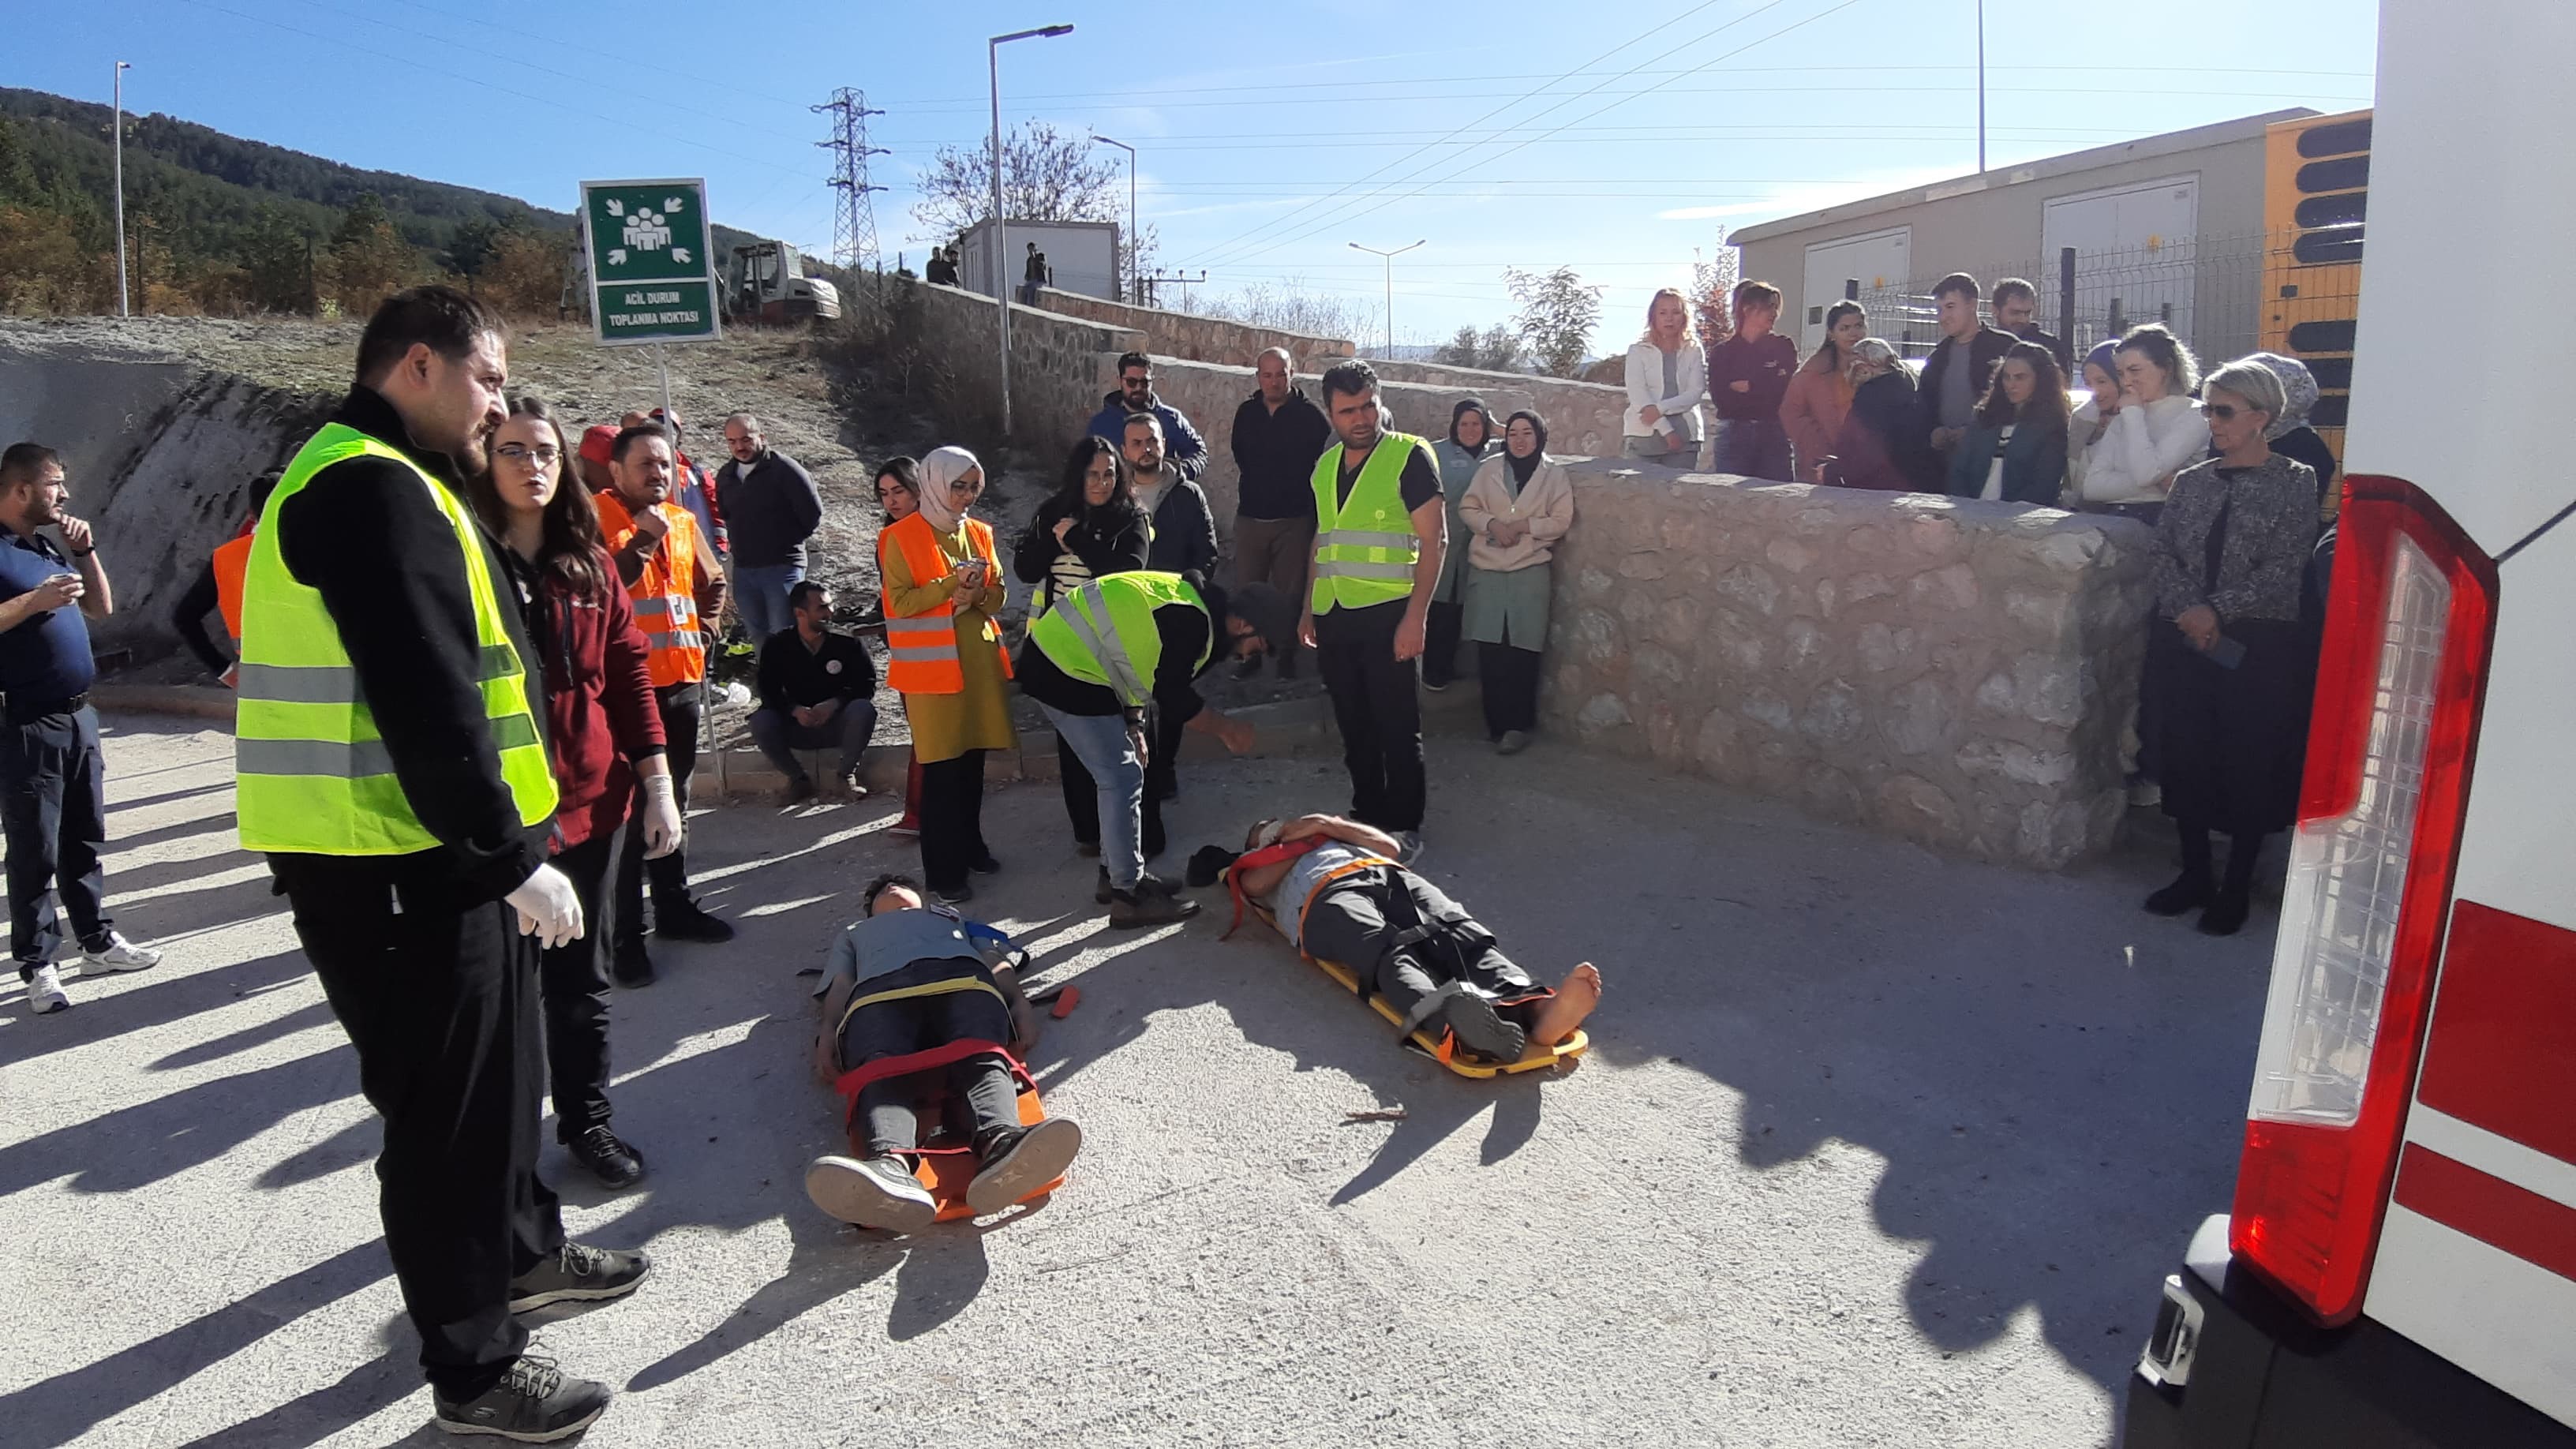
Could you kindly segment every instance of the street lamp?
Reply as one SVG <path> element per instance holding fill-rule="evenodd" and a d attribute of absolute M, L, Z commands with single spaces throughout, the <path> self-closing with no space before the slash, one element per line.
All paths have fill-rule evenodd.
<path fill-rule="evenodd" d="M 1365 246 L 1354 241 L 1349 243 L 1352 248 L 1381 257 L 1386 262 L 1386 309 L 1387 358 L 1392 361 L 1392 258 L 1425 244 L 1426 239 L 1389 251 L 1385 251 Z"/>
<path fill-rule="evenodd" d="M 991 161 L 993 283 L 995 287 L 999 325 L 999 389 L 1002 435 L 1006 442 L 1011 432 L 1011 410 L 1008 372 L 1010 337 L 1010 290 L 1005 278 L 1005 219 L 1002 182 L 1002 134 L 1000 128 L 998 73 L 998 46 L 1031 37 L 1051 38 L 1072 32 L 1072 24 L 1059 24 L 988 37 L 988 72 L 990 80 L 992 112 Z"/>
<path fill-rule="evenodd" d="M 122 74 L 131 64 L 120 60 L 114 63 L 114 222 L 117 253 L 117 277 L 119 297 L 118 315 L 121 319 L 129 317 L 126 244 L 123 216 L 122 171 L 121 163 L 122 119 L 121 93 Z"/>
<path fill-rule="evenodd" d="M 1136 264 L 1138 240 L 1137 236 L 1136 175 L 1137 154 L 1134 146 L 1095 134 L 1089 138 L 1096 143 L 1109 145 L 1123 150 L 1129 155 L 1130 183 L 1130 222 L 1128 238 L 1130 272 L 1127 301 L 1131 304 L 1142 305 Z"/>

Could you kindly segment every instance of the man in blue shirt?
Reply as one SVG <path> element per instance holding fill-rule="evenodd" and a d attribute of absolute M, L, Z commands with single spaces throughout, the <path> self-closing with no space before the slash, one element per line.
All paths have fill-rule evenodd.
<path fill-rule="evenodd" d="M 22 441 L 0 453 L 0 828 L 5 828 L 11 947 L 32 1014 L 57 1013 L 71 1005 L 52 959 L 62 937 L 55 896 L 69 913 L 85 972 L 132 972 L 158 964 L 159 952 L 133 946 L 116 933 L 103 909 L 103 879 L 98 852 L 105 842 L 104 767 L 96 714 L 86 698 L 95 673 L 84 615 L 103 618 L 113 612 L 110 585 L 88 524 L 64 511 L 65 472 L 53 449 Z M 62 548 L 36 531 L 48 524 L 58 527 Z"/>

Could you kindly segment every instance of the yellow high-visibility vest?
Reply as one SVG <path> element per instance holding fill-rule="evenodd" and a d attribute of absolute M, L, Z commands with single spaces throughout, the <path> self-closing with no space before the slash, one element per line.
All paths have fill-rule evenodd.
<path fill-rule="evenodd" d="M 1127 707 L 1141 707 L 1149 701 L 1162 654 L 1162 637 L 1154 619 L 1156 610 L 1168 604 L 1186 604 L 1206 613 L 1206 602 L 1178 574 L 1135 570 L 1107 575 L 1076 585 L 1031 626 L 1030 639 L 1068 678 L 1110 688 Z M 1192 666 L 1193 676 L 1213 651 L 1218 622 L 1211 619 L 1209 643 Z"/>
<path fill-rule="evenodd" d="M 343 856 L 409 854 L 440 844 L 420 821 L 400 784 L 337 628 L 318 591 L 296 580 L 282 560 L 279 518 L 284 507 L 324 468 L 353 457 L 372 456 L 399 462 L 415 476 L 454 530 L 466 570 L 480 652 L 480 685 L 494 744 L 522 824 L 535 827 L 552 817 L 559 797 L 527 686 L 527 670 L 509 636 L 484 539 L 463 501 L 399 450 L 342 424 L 327 424 L 295 455 L 265 507 L 244 574 L 236 736 L 238 830 L 244 849 Z"/>
<path fill-rule="evenodd" d="M 1344 449 L 1338 442 L 1322 454 L 1311 477 L 1319 528 L 1309 610 L 1320 615 L 1336 607 L 1361 608 L 1406 598 L 1411 592 L 1421 546 L 1401 497 L 1400 477 L 1415 449 L 1427 447 L 1420 437 L 1388 431 L 1364 461 L 1346 502 L 1339 498 L 1339 475 Z"/>

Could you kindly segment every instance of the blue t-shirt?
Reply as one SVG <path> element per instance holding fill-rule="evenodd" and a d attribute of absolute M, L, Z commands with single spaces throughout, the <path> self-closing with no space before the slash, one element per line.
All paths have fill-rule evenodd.
<path fill-rule="evenodd" d="M 44 703 L 86 692 L 96 676 L 85 618 L 77 603 L 39 613 L 0 635 L 0 691 L 21 702 Z M 0 528 L 0 598 L 12 598 L 35 589 L 53 575 L 77 572 L 49 540 L 39 535 L 24 538 Z"/>

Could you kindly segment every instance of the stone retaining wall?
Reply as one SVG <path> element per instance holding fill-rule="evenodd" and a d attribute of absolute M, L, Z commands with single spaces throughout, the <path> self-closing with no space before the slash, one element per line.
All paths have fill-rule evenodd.
<path fill-rule="evenodd" d="M 1644 473 L 1609 462 L 1576 463 L 1577 521 L 1554 561 L 1556 590 L 1542 712 L 1550 727 L 1602 747 L 1797 802 L 1828 819 L 1866 824 L 1951 851 L 2051 869 L 2109 845 L 2123 810 L 2120 734 L 2134 707 L 2148 608 L 2147 529 L 2129 520 L 1915 494 L 1893 495 L 1717 476 Z"/>
<path fill-rule="evenodd" d="M 1423 384 L 1447 391 L 1453 400 L 1471 395 L 1483 398 L 1499 426 L 1511 411 L 1526 407 L 1545 420 L 1550 430 L 1549 449 L 1552 454 L 1591 457 L 1618 457 L 1621 453 L 1626 394 L 1622 387 L 1519 373 L 1454 367 L 1433 363 L 1371 360 L 1371 366 L 1387 381 Z M 1448 414 L 1444 412 L 1434 436 L 1446 436 Z"/>
<path fill-rule="evenodd" d="M 1302 334 L 1211 317 L 1147 308 L 1050 288 L 1040 291 L 1041 303 L 1050 311 L 1142 332 L 1146 340 L 1140 349 L 1154 356 L 1251 367 L 1261 352 L 1275 346 L 1288 349 L 1297 370 L 1313 371 L 1354 353 L 1352 341 Z"/>
<path fill-rule="evenodd" d="M 1108 384 L 1096 382 L 1105 363 L 1124 351 L 1144 349 L 1146 339 L 1142 332 L 1013 304 L 1011 386 L 1015 440 L 1038 449 L 1051 468 L 1100 404 Z M 999 413 L 995 377 L 999 343 L 994 299 L 958 288 L 911 282 L 921 300 L 925 346 L 951 369 L 962 391 L 989 413 Z"/>

